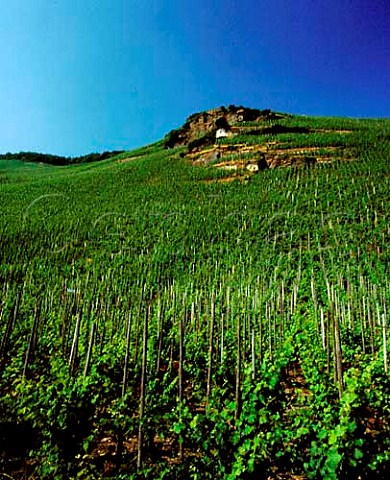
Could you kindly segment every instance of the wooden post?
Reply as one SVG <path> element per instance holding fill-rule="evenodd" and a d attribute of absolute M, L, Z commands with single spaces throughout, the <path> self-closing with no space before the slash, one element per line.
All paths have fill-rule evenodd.
<path fill-rule="evenodd" d="M 146 377 L 147 357 L 148 335 L 148 324 L 150 316 L 150 305 L 144 318 L 143 339 L 142 364 L 141 371 L 140 399 L 139 402 L 139 420 L 138 443 L 137 468 L 138 472 L 142 466 L 142 455 L 144 434 L 143 427 L 145 408 L 146 381 Z"/>

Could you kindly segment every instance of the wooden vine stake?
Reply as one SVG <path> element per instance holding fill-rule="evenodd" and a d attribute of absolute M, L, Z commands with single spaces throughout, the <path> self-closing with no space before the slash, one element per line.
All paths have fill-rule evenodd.
<path fill-rule="evenodd" d="M 91 328 L 88 347 L 86 360 L 84 370 L 84 374 L 83 372 L 84 377 L 86 377 L 88 373 L 91 361 L 92 354 L 94 342 L 95 342 L 96 328 L 96 322 L 93 322 Z"/>
<path fill-rule="evenodd" d="M 76 371 L 78 352 L 78 348 L 80 332 L 81 318 L 81 312 L 77 315 L 73 338 L 71 350 L 69 359 L 70 375 L 72 376 L 74 375 Z"/>
<path fill-rule="evenodd" d="M 4 359 L 7 352 L 8 345 L 14 325 L 15 325 L 17 316 L 18 314 L 22 296 L 22 291 L 19 291 L 18 293 L 7 322 L 6 327 L 5 333 L 0 343 L 0 359 Z"/>
<path fill-rule="evenodd" d="M 386 312 L 386 308 L 384 308 L 384 312 L 382 315 L 382 324 L 383 344 L 383 354 L 384 366 L 384 370 L 387 375 L 388 371 L 388 367 L 387 348 L 387 329 Z"/>
<path fill-rule="evenodd" d="M 320 318 L 321 334 L 322 346 L 325 351 L 326 349 L 326 334 L 324 318 L 324 312 L 322 306 L 320 309 Z"/>
<path fill-rule="evenodd" d="M 235 402 L 236 406 L 235 413 L 235 420 L 238 420 L 241 410 L 241 386 L 240 382 L 241 370 L 241 330 L 240 317 L 238 314 L 237 319 L 237 329 L 236 338 L 237 342 L 236 359 L 236 374 L 235 397 Z"/>
<path fill-rule="evenodd" d="M 209 333 L 208 357 L 208 367 L 207 378 L 206 397 L 208 402 L 211 394 L 212 372 L 213 350 L 213 337 L 214 331 L 215 309 L 215 300 L 213 296 L 211 304 L 211 313 Z"/>
<path fill-rule="evenodd" d="M 158 314 L 157 318 L 158 334 L 157 336 L 158 340 L 158 347 L 156 363 L 156 373 L 157 377 L 159 376 L 161 365 L 161 357 L 163 345 L 163 308 L 161 299 L 159 299 L 158 306 Z"/>
<path fill-rule="evenodd" d="M 147 310 L 147 314 L 144 319 L 143 338 L 142 362 L 141 373 L 140 395 L 139 406 L 139 420 L 138 443 L 137 468 L 138 471 L 141 470 L 142 464 L 142 452 L 144 437 L 143 424 L 144 420 L 145 406 L 146 382 L 147 353 L 148 339 L 148 324 L 150 316 L 150 305 Z"/>
<path fill-rule="evenodd" d="M 339 390 L 339 395 L 341 399 L 343 391 L 343 381 L 342 358 L 341 340 L 339 322 L 337 315 L 334 315 L 333 320 L 334 318 L 334 338 L 335 360 L 335 374 L 336 380 Z"/>
<path fill-rule="evenodd" d="M 254 328 L 252 328 L 251 333 L 251 377 L 253 381 L 255 380 L 256 376 L 256 368 L 255 357 L 256 353 L 255 346 L 255 332 Z"/>
<path fill-rule="evenodd" d="M 23 371 L 22 376 L 26 377 L 27 370 L 36 346 L 37 338 L 37 331 L 40 314 L 40 305 L 36 305 L 34 312 L 34 318 L 30 336 L 28 346 L 26 353 Z"/>
<path fill-rule="evenodd" d="M 127 322 L 126 329 L 126 344 L 125 355 L 123 372 L 122 387 L 122 398 L 123 398 L 126 392 L 127 385 L 128 369 L 129 360 L 130 354 L 131 329 L 132 317 L 132 312 L 130 311 Z"/>
<path fill-rule="evenodd" d="M 183 396 L 183 373 L 184 351 L 184 331 L 186 320 L 186 304 L 187 302 L 185 293 L 183 300 L 183 307 L 184 311 L 183 316 L 180 317 L 179 324 L 179 357 L 178 376 L 178 380 L 179 384 L 178 389 L 179 402 L 180 408 L 182 408 Z M 183 438 L 180 434 L 179 441 L 179 458 L 181 462 L 183 459 L 183 448 L 184 450 L 183 442 Z"/>

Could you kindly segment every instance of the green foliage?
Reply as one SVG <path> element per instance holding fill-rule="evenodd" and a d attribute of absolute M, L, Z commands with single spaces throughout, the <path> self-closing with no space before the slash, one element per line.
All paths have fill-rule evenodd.
<path fill-rule="evenodd" d="M 70 165 L 68 164 L 86 163 L 100 161 L 117 156 L 124 151 L 107 151 L 102 153 L 93 153 L 76 157 L 66 157 L 54 155 L 31 152 L 8 153 L 0 155 L 0 161 L 6 160 L 9 161 L 18 161 L 36 163 L 41 163 L 59 166 Z"/>

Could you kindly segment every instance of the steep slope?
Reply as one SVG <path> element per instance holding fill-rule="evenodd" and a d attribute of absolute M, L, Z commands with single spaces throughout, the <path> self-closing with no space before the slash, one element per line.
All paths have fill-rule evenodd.
<path fill-rule="evenodd" d="M 262 133 L 227 138 L 220 147 L 242 144 L 262 149 L 267 143 L 269 152 L 299 155 L 300 149 L 329 148 L 331 157 L 339 146 L 353 153 L 355 161 L 320 162 L 312 168 L 269 168 L 255 175 L 232 172 L 193 160 L 184 144 L 168 149 L 161 142 L 99 162 L 59 167 L 3 160 L 0 169 L 0 474 L 20 480 L 77 478 L 90 480 L 139 478 L 262 479 L 285 479 L 389 478 L 390 396 L 388 377 L 389 229 L 389 121 L 287 117 L 270 120 L 268 125 L 241 125 L 250 129 L 273 129 Z M 275 131 L 274 124 L 313 130 L 317 133 Z"/>

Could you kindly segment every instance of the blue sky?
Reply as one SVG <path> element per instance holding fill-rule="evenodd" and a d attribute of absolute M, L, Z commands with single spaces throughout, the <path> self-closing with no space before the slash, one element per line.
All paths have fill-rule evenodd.
<path fill-rule="evenodd" d="M 201 0 L 0 0 L 0 153 L 26 150 L 72 156 L 98 151 L 134 148 L 162 138 L 168 131 L 181 125 L 189 114 L 222 105 L 234 104 L 302 114 L 366 117 L 390 117 L 390 3 L 386 0 Z"/>

